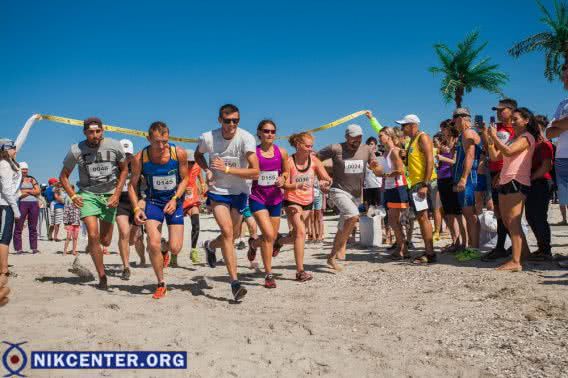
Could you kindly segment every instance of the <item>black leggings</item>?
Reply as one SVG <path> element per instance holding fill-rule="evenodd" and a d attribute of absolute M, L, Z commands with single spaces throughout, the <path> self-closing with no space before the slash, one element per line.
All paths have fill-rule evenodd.
<path fill-rule="evenodd" d="M 191 247 L 192 249 L 197 247 L 197 244 L 199 236 L 200 227 L 199 214 L 194 214 L 190 216 L 191 220 L 191 224 L 192 226 L 191 235 Z"/>
<path fill-rule="evenodd" d="M 548 222 L 548 213 L 549 205 L 552 193 L 553 181 L 546 179 L 538 179 L 531 182 L 531 186 L 526 198 L 525 205 L 526 219 L 534 234 L 537 240 L 539 250 L 543 253 L 550 253 L 551 249 L 550 245 L 551 241 L 551 235 L 550 226 Z"/>

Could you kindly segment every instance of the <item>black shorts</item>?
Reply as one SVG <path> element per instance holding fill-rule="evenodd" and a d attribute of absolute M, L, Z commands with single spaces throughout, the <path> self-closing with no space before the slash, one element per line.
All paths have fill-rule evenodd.
<path fill-rule="evenodd" d="M 438 188 L 443 210 L 445 214 L 450 215 L 460 215 L 462 212 L 460 207 L 457 193 L 453 191 L 453 178 L 438 178 Z"/>
<path fill-rule="evenodd" d="M 515 180 L 511 180 L 511 181 L 503 185 L 499 185 L 499 194 L 504 195 L 519 193 L 523 193 L 526 197 L 530 191 L 530 186 L 527 186 L 522 184 Z"/>
<path fill-rule="evenodd" d="M 304 211 L 311 210 L 313 209 L 313 202 L 309 204 L 305 205 L 302 205 L 291 201 L 285 200 L 283 200 L 282 205 L 283 203 L 283 207 L 288 207 L 293 205 L 301 207 Z"/>
<path fill-rule="evenodd" d="M 128 196 L 128 193 L 124 192 L 122 192 L 120 197 L 116 216 L 128 216 L 129 218 L 129 223 L 132 224 L 134 223 L 134 212 L 132 208 L 131 203 Z"/>
<path fill-rule="evenodd" d="M 380 188 L 369 188 L 363 190 L 363 202 L 367 203 L 370 206 L 377 206 L 377 207 L 381 205 L 381 193 Z"/>

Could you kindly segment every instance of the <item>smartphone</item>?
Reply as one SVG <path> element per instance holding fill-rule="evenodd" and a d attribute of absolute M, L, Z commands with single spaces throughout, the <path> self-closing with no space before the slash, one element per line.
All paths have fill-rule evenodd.
<path fill-rule="evenodd" d="M 491 116 L 490 119 L 490 124 L 494 124 L 495 122 L 495 116 Z"/>
<path fill-rule="evenodd" d="M 474 120 L 474 124 L 475 122 L 476 127 L 481 128 L 483 125 L 483 116 L 481 115 L 475 115 Z"/>

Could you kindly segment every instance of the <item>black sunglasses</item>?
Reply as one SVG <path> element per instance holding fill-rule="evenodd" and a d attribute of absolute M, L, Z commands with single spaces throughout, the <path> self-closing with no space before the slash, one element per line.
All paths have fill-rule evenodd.
<path fill-rule="evenodd" d="M 276 130 L 266 129 L 262 129 L 261 131 L 265 134 L 270 134 L 274 135 L 276 132 Z"/>
<path fill-rule="evenodd" d="M 470 116 L 466 114 L 457 114 L 453 116 L 453 119 L 461 118 L 465 118 Z"/>
<path fill-rule="evenodd" d="M 233 118 L 229 119 L 227 118 L 223 118 L 222 120 L 224 124 L 239 124 L 240 120 L 240 118 Z"/>

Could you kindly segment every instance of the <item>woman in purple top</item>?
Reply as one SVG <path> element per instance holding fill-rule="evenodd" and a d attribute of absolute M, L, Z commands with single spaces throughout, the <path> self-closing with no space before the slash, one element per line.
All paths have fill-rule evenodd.
<path fill-rule="evenodd" d="M 274 144 L 276 129 L 275 123 L 270 120 L 262 120 L 257 127 L 257 135 L 262 143 L 256 147 L 256 152 L 259 162 L 259 177 L 253 181 L 249 201 L 249 207 L 262 233 L 262 237 L 255 239 L 249 239 L 249 251 L 248 260 L 253 261 L 256 254 L 256 250 L 260 245 L 266 275 L 265 282 L 265 288 L 275 288 L 276 284 L 272 272 L 271 262 L 273 255 L 273 246 L 278 234 L 280 223 L 283 197 L 282 188 L 289 175 L 288 156 L 286 150 Z"/>

